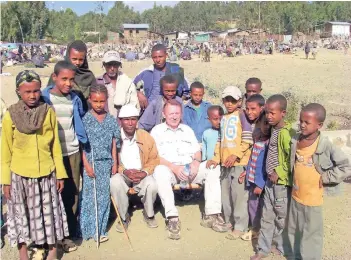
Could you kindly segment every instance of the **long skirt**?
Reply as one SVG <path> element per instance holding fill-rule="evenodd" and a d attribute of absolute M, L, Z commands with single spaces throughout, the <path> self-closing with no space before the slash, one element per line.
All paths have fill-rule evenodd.
<path fill-rule="evenodd" d="M 107 227 L 110 210 L 110 183 L 111 167 L 112 165 L 111 160 L 102 160 L 100 161 L 95 161 L 95 177 L 97 204 L 97 215 L 98 229 L 99 233 L 98 237 L 107 235 Z M 95 201 L 94 190 L 94 179 L 88 176 L 84 169 L 83 178 L 83 183 L 81 199 L 80 212 L 80 232 L 83 239 L 87 240 L 93 238 L 97 240 Z"/>
<path fill-rule="evenodd" d="M 28 245 L 33 242 L 37 245 L 42 245 L 46 243 L 52 245 L 58 241 L 69 235 L 66 215 L 61 196 L 57 191 L 55 171 L 49 175 L 39 178 L 28 178 L 12 173 L 11 194 L 10 200 L 7 201 L 8 213 L 7 217 L 8 229 L 8 237 L 10 245 L 14 247 L 18 244 L 25 243 Z"/>

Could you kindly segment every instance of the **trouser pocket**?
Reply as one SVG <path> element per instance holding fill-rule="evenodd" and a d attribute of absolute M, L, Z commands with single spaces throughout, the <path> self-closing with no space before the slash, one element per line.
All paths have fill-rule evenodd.
<path fill-rule="evenodd" d="M 288 202 L 288 187 L 281 185 L 274 185 L 273 189 L 274 195 L 274 210 L 276 214 L 276 218 L 275 223 L 276 221 L 276 226 L 280 229 L 284 229 L 285 225 L 285 221 L 287 216 Z"/>

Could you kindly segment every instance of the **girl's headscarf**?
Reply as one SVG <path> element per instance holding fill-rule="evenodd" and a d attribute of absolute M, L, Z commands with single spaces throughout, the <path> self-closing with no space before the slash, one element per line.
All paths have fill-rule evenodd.
<path fill-rule="evenodd" d="M 10 106 L 9 111 L 11 118 L 15 126 L 19 132 L 26 134 L 33 134 L 42 127 L 48 110 L 50 107 L 41 100 L 40 99 L 38 106 L 30 109 L 29 110 L 27 106 L 21 98 L 18 91 L 21 86 L 26 82 L 37 82 L 41 83 L 39 75 L 35 72 L 31 70 L 25 70 L 21 72 L 16 76 L 16 93 L 20 99 L 17 103 Z"/>
<path fill-rule="evenodd" d="M 31 70 L 25 70 L 21 72 L 16 76 L 16 93 L 19 99 L 21 99 L 21 97 L 19 94 L 18 90 L 21 85 L 26 82 L 31 82 L 35 81 L 41 83 L 41 81 L 40 77 L 35 71 Z"/>
<path fill-rule="evenodd" d="M 77 91 L 81 98 L 87 99 L 89 95 L 89 87 L 96 84 L 96 80 L 94 75 L 89 69 L 87 58 L 87 48 L 86 44 L 82 41 L 81 40 L 77 40 L 73 42 L 69 44 L 68 44 L 66 52 L 65 60 L 70 62 L 69 56 L 70 54 L 71 49 L 74 49 L 80 52 L 85 52 L 85 56 L 84 63 L 80 66 L 82 67 L 77 68 L 75 78 L 75 82 L 77 86 L 74 87 L 74 90 Z M 49 81 L 48 86 L 53 84 L 52 76 Z M 84 100 L 82 100 L 83 102 L 84 104 Z"/>

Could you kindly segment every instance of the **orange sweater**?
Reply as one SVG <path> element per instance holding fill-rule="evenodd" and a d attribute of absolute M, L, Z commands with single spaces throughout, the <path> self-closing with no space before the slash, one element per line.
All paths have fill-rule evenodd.
<path fill-rule="evenodd" d="M 232 113 L 224 115 L 221 122 L 221 136 L 220 140 L 216 143 L 215 154 L 213 160 L 223 165 L 229 156 L 234 155 L 238 158 L 234 165 L 235 166 L 247 166 L 251 152 L 251 143 L 248 143 L 243 140 L 242 135 L 243 133 L 241 121 L 239 115 L 239 110 L 237 110 Z"/>

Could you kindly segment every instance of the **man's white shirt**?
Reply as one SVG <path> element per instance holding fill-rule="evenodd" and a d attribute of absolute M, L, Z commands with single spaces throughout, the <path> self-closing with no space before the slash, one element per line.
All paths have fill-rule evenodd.
<path fill-rule="evenodd" d="M 193 160 L 194 154 L 201 149 L 194 132 L 190 127 L 184 124 L 179 124 L 178 128 L 174 129 L 170 128 L 165 122 L 154 127 L 151 132 L 151 136 L 154 138 L 159 154 L 159 156 L 176 165 L 183 165 L 191 163 Z"/>

